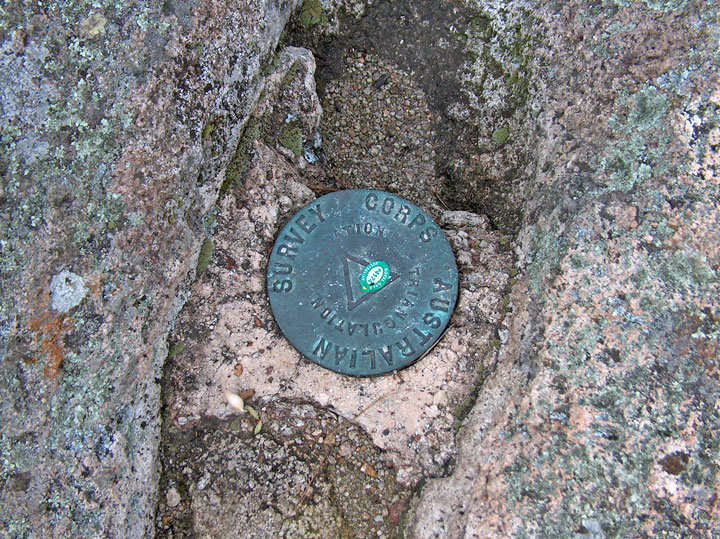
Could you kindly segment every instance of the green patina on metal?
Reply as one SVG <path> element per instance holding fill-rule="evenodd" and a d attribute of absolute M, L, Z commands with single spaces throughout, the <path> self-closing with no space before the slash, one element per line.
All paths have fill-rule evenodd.
<path fill-rule="evenodd" d="M 322 366 L 340 373 L 359 376 L 378 375 L 403 368 L 422 357 L 442 335 L 456 304 L 458 285 L 458 272 L 452 249 L 440 228 L 427 213 L 411 203 L 391 193 L 366 190 L 349 190 L 329 194 L 309 204 L 293 216 L 277 237 L 268 265 L 267 286 L 272 309 L 279 328 L 300 353 Z"/>

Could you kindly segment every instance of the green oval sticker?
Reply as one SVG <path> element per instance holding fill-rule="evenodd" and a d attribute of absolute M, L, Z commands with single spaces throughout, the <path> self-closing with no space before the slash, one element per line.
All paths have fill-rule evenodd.
<path fill-rule="evenodd" d="M 372 262 L 363 268 L 360 278 L 361 286 L 361 290 L 364 292 L 374 292 L 384 287 L 387 283 L 390 276 L 390 270 L 388 265 L 384 261 L 378 260 Z"/>

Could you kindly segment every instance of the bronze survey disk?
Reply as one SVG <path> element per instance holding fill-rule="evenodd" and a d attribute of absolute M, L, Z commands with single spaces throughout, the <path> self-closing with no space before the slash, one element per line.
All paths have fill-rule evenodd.
<path fill-rule="evenodd" d="M 413 204 L 393 194 L 367 190 L 347 190 L 325 195 L 301 209 L 281 231 L 273 247 L 268 266 L 267 285 L 271 307 L 280 329 L 298 351 L 319 365 L 340 373 L 358 376 L 376 375 L 400 369 L 414 362 L 430 349 L 446 328 L 456 303 L 458 287 L 458 271 L 452 250 L 443 232 L 428 214 Z"/>

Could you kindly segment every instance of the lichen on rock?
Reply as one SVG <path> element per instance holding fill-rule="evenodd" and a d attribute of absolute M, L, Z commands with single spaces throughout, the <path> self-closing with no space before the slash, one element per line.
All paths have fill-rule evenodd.
<path fill-rule="evenodd" d="M 510 296 L 509 332 L 495 372 L 486 377 L 475 406 L 459 433 L 458 467 L 449 478 L 428 483 L 416 504 L 408 529 L 413 535 L 556 536 L 716 535 L 720 524 L 713 505 L 719 470 L 714 459 L 720 448 L 710 433 L 719 428 L 713 410 L 719 386 L 713 365 L 718 361 L 717 332 L 719 252 L 711 223 L 717 218 L 715 155 L 706 144 L 717 135 L 697 136 L 699 125 L 715 126 L 715 63 L 702 35 L 719 31 L 717 17 L 705 18 L 698 4 L 662 3 L 632 4 L 616 2 L 614 6 L 566 6 L 542 18 L 547 21 L 545 50 L 554 58 L 552 70 L 538 72 L 538 80 L 545 90 L 537 168 L 524 207 L 524 220 L 516 244 L 519 274 Z M 673 21 L 696 28 L 679 39 L 666 33 Z M 683 44 L 692 42 L 692 63 Z M 614 69 L 606 71 L 608 59 L 614 59 Z M 690 240 L 689 229 L 701 231 Z"/>
<path fill-rule="evenodd" d="M 10 536 L 80 536 L 137 537 L 151 534 L 156 492 L 160 369 L 167 353 L 166 334 L 186 296 L 183 288 L 205 236 L 202 215 L 208 212 L 221 184 L 219 173 L 232 155 L 238 135 L 229 125 L 248 117 L 259 97 L 262 75 L 288 18 L 299 2 L 245 2 L 234 4 L 205 0 L 185 7 L 176 1 L 154 6 L 146 2 L 79 2 L 38 5 L 13 2 L 4 7 L 0 19 L 0 79 L 2 107 L 0 218 L 0 371 L 2 435 L 0 439 L 0 480 L 7 486 L 0 495 L 0 533 Z M 202 132 L 213 121 L 214 130 Z"/>
<path fill-rule="evenodd" d="M 84 0 L 61 3 L 6 3 L 0 17 L 0 290 L 0 532 L 8 536 L 133 536 L 205 533 L 324 536 L 395 534 L 414 536 L 720 536 L 717 402 L 720 320 L 717 147 L 720 143 L 717 50 L 720 22 L 714 1 L 664 0 L 581 2 L 400 0 L 389 2 L 351 0 L 114 2 Z M 443 226 L 459 260 L 462 290 L 450 330 L 432 354 L 407 371 L 367 382 L 339 380 L 302 359 L 280 336 L 268 308 L 262 281 L 267 251 L 285 218 L 326 189 L 380 186 L 424 205 Z M 223 392 L 241 394 L 256 415 L 228 408 Z M 161 436 L 166 467 L 158 490 Z"/>
<path fill-rule="evenodd" d="M 52 308 L 62 313 L 66 313 L 71 309 L 79 304 L 88 292 L 82 277 L 67 270 L 64 270 L 53 277 L 50 283 L 50 291 L 52 299 Z"/>

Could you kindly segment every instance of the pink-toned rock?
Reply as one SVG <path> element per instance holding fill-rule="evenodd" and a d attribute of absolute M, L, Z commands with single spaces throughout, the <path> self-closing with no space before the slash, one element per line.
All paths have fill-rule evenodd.
<path fill-rule="evenodd" d="M 269 62 L 286 21 L 299 2 L 235 2 L 204 0 L 195 3 L 81 2 L 31 5 L 14 2 L 3 6 L 0 29 L 0 95 L 2 142 L 0 153 L 0 359 L 0 456 L 0 535 L 9 536 L 77 537 L 81 536 L 140 537 L 152 535 L 158 473 L 156 457 L 160 431 L 159 413 L 161 368 L 167 354 L 166 333 L 183 302 L 220 184 L 218 173 L 234 154 L 241 128 L 258 99 L 263 83 L 262 67 Z"/>
<path fill-rule="evenodd" d="M 171 418 L 229 417 L 233 412 L 226 403 L 225 392 L 250 387 L 259 402 L 281 399 L 307 401 L 329 408 L 366 429 L 377 446 L 387 451 L 405 481 L 438 472 L 453 452 L 455 409 L 470 393 L 478 375 L 480 349 L 491 353 L 492 325 L 486 321 L 499 318 L 495 306 L 508 278 L 507 257 L 492 256 L 462 243 L 462 238 L 497 242 L 498 237 L 485 229 L 483 222 L 464 212 L 444 213 L 441 223 L 455 227 L 446 233 L 461 255 L 460 261 L 470 274 L 464 281 L 457 312 L 450 330 L 430 354 L 411 367 L 391 376 L 359 379 L 335 374 L 301 357 L 284 338 L 273 321 L 264 287 L 265 258 L 283 221 L 313 198 L 312 192 L 303 185 L 292 162 L 261 143 L 256 143 L 251 169 L 245 181 L 242 199 L 227 195 L 219 204 L 218 231 L 214 237 L 215 251 L 222 252 L 193 286 L 193 295 L 178 320 L 173 339 L 184 342 L 184 350 L 173 359 L 171 382 L 176 389 L 168 405 Z M 466 284 L 484 267 L 490 276 L 482 287 Z M 238 261 L 239 268 L 228 269 L 223 264 L 224 256 Z M 481 258 L 474 265 L 464 264 L 465 254 Z M 241 378 L 234 376 L 235 361 L 244 365 Z M 291 202 L 281 207 L 273 201 L 286 199 Z M 185 382 L 189 374 L 192 382 Z"/>
<path fill-rule="evenodd" d="M 719 268 L 716 151 L 711 142 L 719 137 L 716 116 L 718 79 L 705 33 L 718 35 L 717 19 L 705 19 L 703 7 L 693 2 L 644 2 L 625 7 L 591 9 L 581 4 L 565 4 L 555 13 L 544 13 L 547 49 L 541 56 L 564 68 L 537 72 L 547 85 L 538 121 L 544 128 L 538 139 L 538 170 L 524 208 L 524 224 L 517 242 L 520 274 L 509 298 L 508 334 L 495 370 L 484 383 L 476 405 L 459 434 L 457 467 L 449 477 L 429 482 L 415 504 L 407 532 L 416 537 L 507 537 L 714 536 L 720 523 L 716 500 L 718 488 L 717 398 L 720 393 L 718 331 Z"/>

